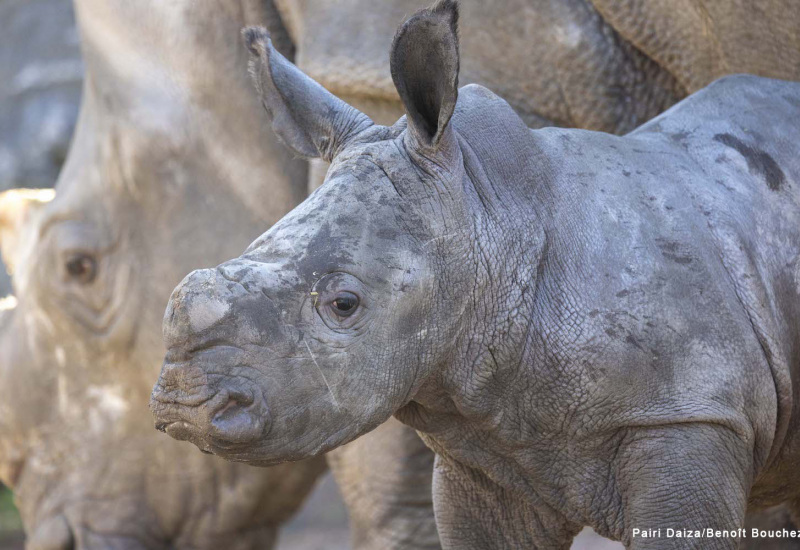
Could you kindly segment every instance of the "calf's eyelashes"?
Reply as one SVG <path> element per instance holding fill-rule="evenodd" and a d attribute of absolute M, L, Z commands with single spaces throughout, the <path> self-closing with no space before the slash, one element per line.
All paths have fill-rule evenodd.
<path fill-rule="evenodd" d="M 319 316 L 328 327 L 334 330 L 346 330 L 354 328 L 366 313 L 367 294 L 365 290 L 365 286 L 358 278 L 346 273 L 331 273 L 319 280 L 315 285 L 312 294 L 313 304 Z"/>

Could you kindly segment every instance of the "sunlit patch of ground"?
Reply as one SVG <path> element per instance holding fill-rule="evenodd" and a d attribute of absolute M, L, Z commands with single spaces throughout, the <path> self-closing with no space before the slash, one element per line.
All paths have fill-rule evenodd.
<path fill-rule="evenodd" d="M 585 528 L 574 541 L 571 550 L 624 550 L 624 546 L 620 543 L 611 541 L 601 537 L 588 528 Z"/>

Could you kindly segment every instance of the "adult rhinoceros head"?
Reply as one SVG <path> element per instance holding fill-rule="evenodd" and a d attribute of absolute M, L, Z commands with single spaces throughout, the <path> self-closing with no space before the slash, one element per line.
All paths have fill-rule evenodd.
<path fill-rule="evenodd" d="M 412 17 L 397 33 L 391 51 L 392 76 L 408 115 L 390 128 L 376 125 L 361 113 L 333 96 L 278 54 L 263 31 L 249 29 L 244 36 L 253 56 L 252 71 L 275 130 L 287 145 L 305 157 L 321 157 L 332 162 L 325 185 L 253 243 L 243 255 L 216 268 L 192 272 L 172 294 L 164 320 L 164 335 L 169 352 L 150 403 L 159 429 L 228 459 L 260 463 L 297 459 L 334 448 L 375 427 L 411 400 L 425 380 L 464 349 L 457 343 L 477 311 L 490 303 L 476 286 L 475 264 L 487 257 L 471 236 L 477 231 L 490 231 L 491 218 L 474 216 L 475 206 L 499 197 L 482 197 L 472 182 L 482 180 L 481 191 L 505 195 L 501 188 L 491 191 L 495 178 L 505 178 L 503 170 L 479 166 L 475 149 L 500 157 L 511 152 L 484 140 L 492 131 L 505 133 L 495 144 L 524 142 L 530 132 L 504 101 L 478 85 L 462 89 L 456 110 L 458 73 L 457 10 L 455 2 L 445 1 Z"/>
<path fill-rule="evenodd" d="M 246 23 L 240 3 L 140 2 L 81 0 L 76 5 L 88 70 L 78 127 L 55 191 L 12 190 L 0 195 L 0 248 L 12 274 L 15 298 L 0 302 L 0 480 L 13 487 L 32 550 L 53 549 L 270 547 L 279 523 L 300 504 L 325 464 L 280 470 L 257 470 L 229 464 L 187 449 L 153 432 L 146 403 L 163 356 L 159 326 L 164 301 L 187 270 L 229 257 L 298 202 L 305 182 L 305 169 L 294 161 L 251 114 L 259 108 L 243 68 L 247 55 L 226 37 Z M 240 175 L 257 170 L 264 176 L 261 192 Z"/>

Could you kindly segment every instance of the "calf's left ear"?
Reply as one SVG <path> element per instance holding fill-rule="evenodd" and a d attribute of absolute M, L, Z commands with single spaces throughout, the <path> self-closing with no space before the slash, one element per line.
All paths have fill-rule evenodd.
<path fill-rule="evenodd" d="M 51 189 L 13 189 L 0 193 L 0 251 L 9 274 L 13 275 L 17 258 L 18 244 L 22 236 L 21 232 L 26 228 L 26 222 L 32 215 L 55 197 L 55 191 Z"/>
<path fill-rule="evenodd" d="M 263 105 L 271 117 L 273 129 L 281 140 L 298 155 L 307 158 L 321 158 L 329 162 L 357 136 L 374 125 L 371 119 L 332 94 L 286 59 L 274 48 L 266 29 L 255 27 L 243 29 L 243 38 L 251 54 L 250 70 Z"/>
<path fill-rule="evenodd" d="M 437 149 L 449 127 L 449 122 L 455 109 L 458 95 L 459 47 L 457 30 L 458 22 L 458 3 L 454 0 L 441 0 L 432 7 L 418 12 L 401 25 L 394 38 L 390 56 L 391 74 L 396 88 L 405 107 L 409 129 L 414 139 L 424 148 Z"/>

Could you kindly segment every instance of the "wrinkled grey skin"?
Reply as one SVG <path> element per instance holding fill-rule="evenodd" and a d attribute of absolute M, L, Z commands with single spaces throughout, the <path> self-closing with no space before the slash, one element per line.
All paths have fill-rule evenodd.
<path fill-rule="evenodd" d="M 578 127 L 615 133 L 627 133 L 690 93 L 727 74 L 744 72 L 784 79 L 800 79 L 800 35 L 796 32 L 800 19 L 796 0 L 768 0 L 760 2 L 676 0 L 652 3 L 641 0 L 505 0 L 501 2 L 462 0 L 461 56 L 461 84 L 480 83 L 504 97 L 529 126 L 553 125 Z M 413 12 L 430 4 L 423 0 L 275 0 L 298 50 L 297 65 L 308 75 L 377 122 L 391 124 L 403 114 L 402 105 L 389 75 L 389 50 L 396 27 Z"/>
<path fill-rule="evenodd" d="M 272 547 L 279 526 L 295 512 L 326 467 L 322 457 L 269 469 L 255 469 L 206 456 L 153 432 L 146 403 L 163 354 L 158 322 L 171 289 L 189 269 L 228 257 L 302 199 L 306 170 L 301 161 L 293 160 L 254 116 L 260 109 L 246 74 L 246 52 L 227 38 L 246 23 L 267 22 L 266 14 L 245 3 L 214 4 L 77 0 L 76 9 L 87 70 L 79 124 L 53 199 L 52 192 L 10 191 L 0 196 L 0 242 L 5 260 L 12 272 L 18 306 L 4 301 L 0 313 L 0 479 L 14 489 L 28 537 L 28 550 L 85 549 L 263 549 Z M 257 187 L 251 178 L 254 173 L 261 174 Z"/>
<path fill-rule="evenodd" d="M 461 4 L 463 25 L 461 30 L 462 84 L 479 83 L 489 87 L 505 98 L 530 126 L 577 126 L 616 132 L 628 131 L 667 108 L 685 94 L 673 77 L 619 36 L 585 0 L 512 0 L 494 2 L 463 0 Z M 277 0 L 276 4 L 298 49 L 297 66 L 329 90 L 380 123 L 391 124 L 403 114 L 403 107 L 390 76 L 388 51 L 397 26 L 413 12 L 431 4 L 426 0 L 388 0 L 377 4 L 368 0 Z"/>
<path fill-rule="evenodd" d="M 505 0 L 501 2 L 462 0 L 461 57 L 460 83 L 480 83 L 504 98 L 530 127 L 561 126 L 576 127 L 622 134 L 630 131 L 688 95 L 726 74 L 744 72 L 777 78 L 800 80 L 800 11 L 795 0 L 770 0 L 757 2 L 675 0 L 660 2 L 605 0 Z M 297 47 L 296 65 L 317 82 L 380 124 L 391 124 L 403 114 L 403 106 L 390 78 L 388 51 L 397 25 L 414 11 L 427 6 L 430 0 L 274 0 Z M 314 191 L 324 180 L 329 164 L 314 158 L 310 163 L 309 188 Z"/>
<path fill-rule="evenodd" d="M 461 84 L 480 83 L 504 98 L 530 127 L 560 126 L 584 128 L 622 134 L 630 131 L 688 95 L 726 74 L 746 73 L 800 81 L 800 11 L 795 0 L 770 0 L 757 2 L 677 0 L 657 2 L 606 0 L 505 0 L 501 2 L 461 0 Z M 429 0 L 274 0 L 299 51 L 294 61 L 305 73 L 380 124 L 391 124 L 403 114 L 403 105 L 390 79 L 388 51 L 397 25 L 413 11 L 427 6 Z M 329 165 L 315 158 L 310 164 L 309 187 L 312 191 L 322 183 Z"/>
<path fill-rule="evenodd" d="M 458 54 L 453 3 L 444 2 L 411 18 L 397 33 L 390 55 L 393 79 L 409 116 L 385 128 L 325 91 L 279 55 L 261 30 L 248 32 L 257 86 L 279 136 L 300 155 L 333 161 L 325 185 L 253 243 L 240 258 L 188 275 L 172 294 L 163 324 L 168 354 L 151 401 L 158 428 L 227 459 L 267 465 L 317 455 L 365 434 L 392 415 L 419 430 L 437 453 L 433 497 L 444 548 L 566 548 L 583 524 L 634 549 L 666 547 L 662 539 L 631 538 L 633 527 L 739 528 L 747 510 L 796 501 L 800 488 L 792 469 L 798 458 L 795 400 L 799 307 L 797 264 L 800 248 L 799 84 L 741 76 L 722 79 L 625 137 L 578 130 L 529 130 L 505 101 L 479 85 L 458 89 Z M 736 548 L 737 539 L 681 540 L 680 548 Z"/>
<path fill-rule="evenodd" d="M 330 452 L 326 456 L 347 508 L 350 522 L 351 543 L 354 550 L 380 550 L 401 549 L 416 550 L 441 548 L 432 509 L 432 478 L 434 455 L 413 429 L 392 418 L 367 435 Z"/>

